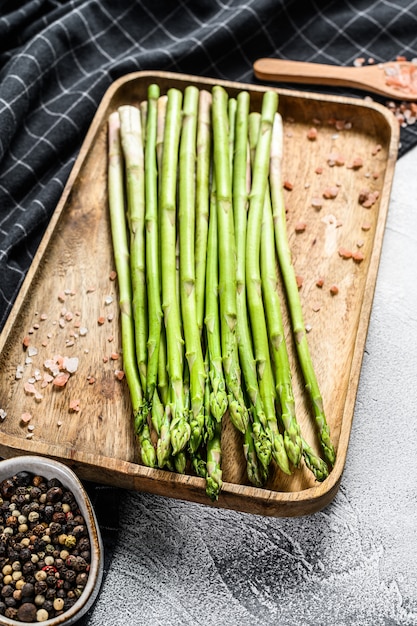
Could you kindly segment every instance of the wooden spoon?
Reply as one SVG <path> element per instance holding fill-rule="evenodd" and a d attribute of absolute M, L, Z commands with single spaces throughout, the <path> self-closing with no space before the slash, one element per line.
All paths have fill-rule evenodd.
<path fill-rule="evenodd" d="M 262 80 L 304 84 L 314 84 L 355 88 L 371 92 L 397 100 L 412 100 L 417 101 L 417 65 L 410 62 L 400 61 L 355 67 L 330 65 L 270 58 L 260 58 L 253 64 L 255 76 Z"/>

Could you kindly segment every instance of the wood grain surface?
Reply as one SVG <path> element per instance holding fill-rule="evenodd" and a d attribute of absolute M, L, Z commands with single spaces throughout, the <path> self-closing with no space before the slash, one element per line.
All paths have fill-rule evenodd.
<path fill-rule="evenodd" d="M 117 283 L 110 274 L 114 269 L 107 201 L 107 116 L 123 103 L 137 104 L 146 97 L 148 84 L 157 81 L 163 94 L 171 85 L 182 89 L 189 83 L 206 88 L 222 83 L 232 96 L 242 89 L 250 90 L 252 110 L 259 110 L 265 86 L 233 83 L 162 72 L 139 72 L 122 77 L 108 90 L 95 116 L 55 212 L 0 339 L 0 408 L 7 414 L 0 425 L 0 455 L 6 458 L 19 454 L 39 454 L 59 459 L 73 468 L 81 478 L 131 489 L 253 513 L 277 516 L 300 516 L 319 510 L 331 501 L 338 489 L 346 457 L 360 371 L 382 243 L 399 138 L 398 125 L 391 113 L 379 104 L 352 99 L 277 89 L 285 136 L 284 178 L 293 188 L 285 191 L 289 235 L 296 272 L 302 279 L 301 296 L 311 352 L 338 458 L 328 478 L 320 485 L 303 466 L 287 477 L 275 467 L 265 489 L 253 488 L 247 481 L 240 437 L 226 418 L 222 436 L 224 452 L 223 469 L 224 487 L 218 502 L 213 505 L 206 496 L 204 479 L 143 467 L 139 462 L 133 431 L 129 396 L 125 380 L 118 380 L 116 372 L 123 369 L 119 323 Z M 285 316 L 292 367 L 297 416 L 305 436 L 317 447 L 313 422 L 294 355 L 288 320 Z M 62 389 L 41 382 L 45 361 L 57 357 L 78 357 L 78 367 Z M 358 201 L 364 190 L 378 192 L 378 197 L 369 209 Z M 362 263 L 340 257 L 340 248 L 364 254 Z M 338 193 L 334 199 L 322 198 L 327 187 L 337 187 Z M 31 380 L 41 397 L 37 398 L 24 387 Z M 307 139 L 308 130 L 317 127 L 317 139 Z M 362 159 L 363 167 L 350 167 L 355 158 Z M 24 424 L 21 415 L 31 413 L 31 420 Z M 305 229 L 296 233 L 297 223 L 305 222 Z M 332 296 L 330 286 L 337 285 L 338 293 Z M 316 283 L 320 277 L 324 280 L 321 289 Z M 321 208 L 312 207 L 320 197 Z"/>

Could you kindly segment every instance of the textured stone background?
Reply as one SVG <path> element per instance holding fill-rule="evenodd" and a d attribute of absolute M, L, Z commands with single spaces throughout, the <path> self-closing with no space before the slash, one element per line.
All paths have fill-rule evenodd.
<path fill-rule="evenodd" d="M 230 512 L 139 493 L 125 493 L 122 500 L 121 530 L 112 563 L 89 625 L 173 626 L 296 626 L 415 626 L 417 622 L 417 505 L 416 471 L 417 405 L 416 379 L 417 375 L 417 148 L 400 159 L 397 165 L 385 237 L 346 466 L 339 492 L 334 500 L 325 510 L 308 517 L 292 519 L 266 518 Z"/>

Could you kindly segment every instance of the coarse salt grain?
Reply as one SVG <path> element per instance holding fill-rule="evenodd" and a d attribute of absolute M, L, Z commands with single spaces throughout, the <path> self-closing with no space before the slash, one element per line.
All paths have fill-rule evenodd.
<path fill-rule="evenodd" d="M 321 198 L 317 197 L 313 197 L 311 201 L 311 205 L 314 209 L 319 210 L 322 208 L 323 204 Z"/>
<path fill-rule="evenodd" d="M 78 357 L 65 357 L 63 363 L 63 367 L 68 373 L 72 374 L 76 372 L 78 368 L 79 364 L 79 360 Z"/>
<path fill-rule="evenodd" d="M 53 379 L 53 384 L 58 387 L 64 387 L 68 381 L 70 376 L 70 374 L 66 372 L 61 372 Z"/>
<path fill-rule="evenodd" d="M 318 133 L 317 128 L 313 127 L 312 127 L 308 130 L 307 134 L 307 138 L 312 141 L 316 140 L 317 138 Z"/>
<path fill-rule="evenodd" d="M 27 394 L 32 395 L 36 394 L 36 390 L 34 386 L 34 383 L 27 381 L 24 385 L 24 389 Z"/>
<path fill-rule="evenodd" d="M 71 400 L 69 404 L 69 408 L 71 411 L 78 412 L 80 411 L 80 400 L 78 399 L 74 399 L 76 400 Z"/>

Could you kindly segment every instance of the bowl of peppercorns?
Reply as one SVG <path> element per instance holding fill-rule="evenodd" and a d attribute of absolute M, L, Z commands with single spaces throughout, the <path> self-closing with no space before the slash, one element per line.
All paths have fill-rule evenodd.
<path fill-rule="evenodd" d="M 82 484 L 74 472 L 64 464 L 45 457 L 29 456 L 20 456 L 0 461 L 0 625 L 18 626 L 18 624 L 43 622 L 47 626 L 70 626 L 89 610 L 97 597 L 103 576 L 103 546 L 95 514 L 89 498 Z"/>

